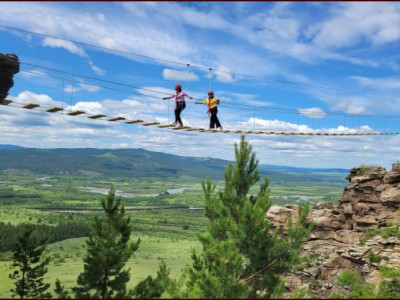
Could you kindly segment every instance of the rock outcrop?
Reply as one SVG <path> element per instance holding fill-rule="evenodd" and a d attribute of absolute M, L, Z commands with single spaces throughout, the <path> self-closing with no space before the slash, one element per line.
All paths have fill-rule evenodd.
<path fill-rule="evenodd" d="M 335 277 L 343 271 L 349 269 L 359 271 L 366 282 L 375 282 L 382 280 L 380 276 L 379 267 L 385 265 L 396 267 L 400 266 L 400 239 L 390 235 L 385 238 L 380 233 L 394 224 L 400 224 L 400 163 L 393 163 L 391 171 L 387 172 L 385 168 L 377 166 L 362 166 L 351 169 L 349 174 L 346 178 L 349 182 L 339 200 L 339 204 L 327 203 L 318 203 L 313 206 L 308 218 L 309 222 L 314 221 L 315 227 L 307 242 L 302 245 L 301 256 L 309 258 L 307 262 L 286 277 L 287 294 L 288 298 L 293 292 L 295 287 L 306 288 L 318 298 L 324 298 L 333 292 L 341 292 L 341 288 L 336 286 Z M 296 218 L 298 205 L 289 205 L 285 207 L 271 207 L 267 215 L 273 225 L 283 227 L 289 217 Z M 366 238 L 366 232 L 375 229 L 376 234 Z"/>
<path fill-rule="evenodd" d="M 20 63 L 17 56 L 14 54 L 4 54 L 0 53 L 0 103 L 8 96 L 8 92 L 13 85 L 14 85 L 13 76 L 15 74 L 19 72 L 20 70 Z"/>

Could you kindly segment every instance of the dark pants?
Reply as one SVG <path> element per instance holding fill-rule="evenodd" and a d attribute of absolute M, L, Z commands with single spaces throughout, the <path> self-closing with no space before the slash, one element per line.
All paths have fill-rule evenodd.
<path fill-rule="evenodd" d="M 180 125 L 183 125 L 180 115 L 183 110 L 184 110 L 186 106 L 185 102 L 178 102 L 176 105 L 175 112 L 174 110 L 175 114 L 175 122 L 179 122 Z"/>
<path fill-rule="evenodd" d="M 215 124 L 218 129 L 219 127 L 220 129 L 221 125 L 219 121 L 217 115 L 217 111 L 218 113 L 217 107 L 215 107 L 211 109 L 210 110 L 211 115 L 210 120 L 210 128 L 215 128 Z"/>

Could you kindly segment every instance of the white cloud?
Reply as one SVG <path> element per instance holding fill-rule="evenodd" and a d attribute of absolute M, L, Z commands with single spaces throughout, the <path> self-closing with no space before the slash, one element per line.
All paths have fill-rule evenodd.
<path fill-rule="evenodd" d="M 194 73 L 193 72 L 183 71 L 168 69 L 164 69 L 162 74 L 164 79 L 170 80 L 187 81 L 197 81 L 199 80 L 198 76 Z"/>
<path fill-rule="evenodd" d="M 106 71 L 95 65 L 92 60 L 89 59 L 89 63 L 92 69 L 96 74 L 104 76 L 105 74 L 106 76 Z"/>
<path fill-rule="evenodd" d="M 77 46 L 72 42 L 64 40 L 46 37 L 45 39 L 44 37 L 42 44 L 43 46 L 47 46 L 53 48 L 63 48 L 72 53 L 80 56 L 86 58 L 93 71 L 99 75 L 105 75 L 105 71 L 100 68 L 100 67 L 96 66 L 83 49 Z"/>
<path fill-rule="evenodd" d="M 311 108 L 303 109 L 298 109 L 299 114 L 302 115 L 306 116 L 310 118 L 316 118 L 316 119 L 320 118 L 324 118 L 326 115 L 326 113 L 320 108 L 315 107 Z"/>
<path fill-rule="evenodd" d="M 101 103 L 97 102 L 77 102 L 75 105 L 66 107 L 66 110 L 78 111 L 83 111 L 87 113 L 88 114 L 103 114 L 107 111 L 106 110 L 102 105 Z"/>
<path fill-rule="evenodd" d="M 219 66 L 221 67 L 218 67 L 214 74 L 216 75 L 216 80 L 222 82 L 226 83 L 230 83 L 234 81 L 233 77 L 232 72 L 229 67 L 223 66 Z"/>
<path fill-rule="evenodd" d="M 37 77 L 42 75 L 42 76 L 46 77 L 49 75 L 39 69 L 33 69 L 26 72 L 23 72 L 19 73 L 19 76 L 22 76 L 26 78 L 34 78 L 36 79 Z"/>
<path fill-rule="evenodd" d="M 257 118 L 250 118 L 246 121 L 239 124 L 243 129 L 252 130 L 254 126 L 257 130 L 270 131 L 274 131 L 278 132 L 282 131 L 299 132 L 310 132 L 313 130 L 306 125 L 301 125 L 283 121 L 275 119 L 276 120 L 269 120 Z"/>
<path fill-rule="evenodd" d="M 361 84 L 365 86 L 369 86 L 374 88 L 377 89 L 400 89 L 400 78 L 396 78 L 392 77 L 388 78 L 374 78 L 359 76 L 352 76 L 352 78 L 356 80 Z"/>
<path fill-rule="evenodd" d="M 72 53 L 86 58 L 88 56 L 87 55 L 84 50 L 76 46 L 74 43 L 64 40 L 56 39 L 47 37 L 43 39 L 42 45 L 54 48 L 63 48 Z"/>
<path fill-rule="evenodd" d="M 365 114 L 367 111 L 365 107 L 363 106 L 358 106 L 351 103 L 350 102 L 348 99 L 343 99 L 334 104 L 332 108 L 334 110 L 339 110 L 343 111 L 348 114 Z"/>
<path fill-rule="evenodd" d="M 100 90 L 102 90 L 100 89 L 102 88 L 97 85 L 89 84 L 84 82 L 80 82 L 79 85 L 80 88 L 87 91 L 92 92 L 98 92 Z"/>
<path fill-rule="evenodd" d="M 68 84 L 64 84 L 64 92 L 69 93 L 75 93 L 83 90 L 94 93 L 95 92 L 99 92 L 97 91 L 101 90 L 101 87 L 87 83 L 83 82 L 79 82 L 81 83 Z"/>
<path fill-rule="evenodd" d="M 64 85 L 64 89 L 63 91 L 67 93 L 71 93 L 76 92 L 80 90 L 81 89 L 71 84 L 66 84 Z"/>
<path fill-rule="evenodd" d="M 38 104 L 42 106 L 49 106 L 47 107 L 55 106 L 59 106 L 62 102 L 54 101 L 52 98 L 45 94 L 36 94 L 32 92 L 28 91 L 24 91 L 24 92 L 19 93 L 17 97 L 13 97 L 13 101 L 14 100 L 19 103 L 25 103 L 23 104 L 29 103 L 33 103 Z"/>
<path fill-rule="evenodd" d="M 396 41 L 400 38 L 400 30 L 397 25 L 400 21 L 400 10 L 397 4 L 388 2 L 367 2 L 362 4 L 355 2 L 341 3 L 331 10 L 332 17 L 318 24 L 318 30 L 313 39 L 313 43 L 317 46 L 326 48 L 331 47 L 338 48 L 354 46 L 362 42 L 368 41 L 374 44 L 382 44 L 389 43 Z"/>

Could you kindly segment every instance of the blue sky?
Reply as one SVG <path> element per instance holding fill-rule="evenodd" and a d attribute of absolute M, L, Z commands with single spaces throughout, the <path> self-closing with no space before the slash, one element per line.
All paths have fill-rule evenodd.
<path fill-rule="evenodd" d="M 179 83 L 197 100 L 189 100 L 182 116 L 184 125 L 208 128 L 207 106 L 192 103 L 207 97 L 207 90 L 212 89 L 220 100 L 219 118 L 225 129 L 272 131 L 348 133 L 361 132 L 400 132 L 400 78 L 398 74 L 400 65 L 400 2 L 234 2 L 0 2 L 0 53 L 16 53 L 21 61 L 21 71 L 14 78 L 15 83 L 8 98 L 14 101 L 13 105 L 0 107 L 1 144 L 12 144 L 37 148 L 139 148 L 187 156 L 205 156 L 233 160 L 233 145 L 241 137 L 237 134 L 187 132 L 86 118 L 90 114 L 102 113 L 109 117 L 117 116 L 167 124 L 173 121 L 173 101 L 163 101 L 162 97 L 173 93 L 175 84 Z M 379 165 L 388 168 L 399 159 L 399 135 L 367 136 L 289 136 L 248 134 L 247 139 L 252 144 L 260 163 L 304 167 L 329 167 L 350 168 L 361 165 Z M 42 105 L 37 110 L 25 110 L 20 107 L 29 102 Z M 56 106 L 63 107 L 64 113 L 46 113 L 43 109 Z M 83 110 L 85 115 L 74 117 L 64 114 L 71 110 Z"/>

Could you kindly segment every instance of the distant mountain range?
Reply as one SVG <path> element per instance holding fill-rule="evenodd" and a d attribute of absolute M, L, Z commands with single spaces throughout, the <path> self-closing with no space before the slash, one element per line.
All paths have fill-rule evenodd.
<path fill-rule="evenodd" d="M 283 166 L 264 164 L 259 164 L 259 168 L 261 169 L 276 170 L 283 172 L 307 173 L 326 172 L 345 173 L 349 173 L 349 169 L 337 168 L 304 168 L 287 166 Z"/>
<path fill-rule="evenodd" d="M 199 178 L 205 178 L 209 176 L 213 179 L 223 179 L 225 170 L 229 161 L 211 158 L 185 157 L 140 149 L 98 149 L 88 148 L 68 149 L 64 148 L 52 149 L 44 149 L 26 148 L 10 145 L 0 145 L 0 171 L 8 170 L 13 171 L 17 170 L 40 174 L 83 174 L 100 176 L 104 175 L 114 177 L 178 177 L 185 176 Z M 259 165 L 262 177 L 269 176 L 272 181 L 325 181 L 327 178 L 321 178 L 321 173 L 343 173 L 343 180 L 349 170 L 341 169 L 316 169 L 285 167 L 270 165 Z"/>
<path fill-rule="evenodd" d="M 14 145 L 0 144 L 0 149 L 19 149 L 24 148 L 19 146 Z"/>

